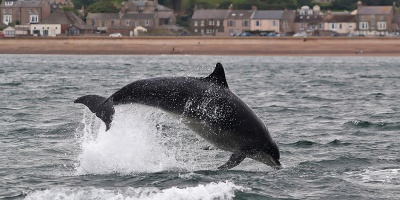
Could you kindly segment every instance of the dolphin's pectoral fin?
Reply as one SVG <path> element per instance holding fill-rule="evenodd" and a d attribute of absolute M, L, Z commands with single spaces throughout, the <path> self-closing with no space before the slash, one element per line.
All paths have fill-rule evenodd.
<path fill-rule="evenodd" d="M 87 95 L 79 98 L 74 101 L 74 103 L 80 103 L 86 105 L 91 111 L 91 112 L 95 113 L 98 118 L 99 118 L 105 123 L 107 132 L 110 129 L 112 120 L 113 120 L 113 116 L 115 112 L 112 101 L 109 99 L 96 95 Z"/>
<path fill-rule="evenodd" d="M 232 168 L 238 165 L 246 158 L 246 154 L 242 152 L 238 152 L 240 153 L 235 153 L 231 155 L 230 159 L 224 164 L 222 166 L 218 167 L 218 169 L 223 170 L 231 169 Z"/>
<path fill-rule="evenodd" d="M 215 68 L 213 72 L 207 77 L 204 78 L 204 80 L 213 82 L 221 86 L 228 88 L 228 86 L 225 75 L 224 69 L 221 63 L 217 63 Z"/>

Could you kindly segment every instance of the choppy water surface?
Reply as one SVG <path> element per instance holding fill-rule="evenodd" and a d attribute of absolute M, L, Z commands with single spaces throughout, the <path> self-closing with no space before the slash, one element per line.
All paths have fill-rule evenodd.
<path fill-rule="evenodd" d="M 0 55 L 0 159 L 0 198 L 33 199 L 267 199 L 397 199 L 400 195 L 400 89 L 400 58 L 390 57 L 253 57 L 209 56 L 128 56 Z M 209 145 L 183 125 L 179 120 L 154 108 L 136 105 L 117 106 L 113 127 L 106 133 L 104 124 L 82 105 L 72 104 L 76 98 L 87 94 L 110 95 L 122 86 L 139 79 L 161 76 L 205 76 L 211 73 L 217 61 L 225 66 L 228 83 L 231 89 L 253 108 L 267 125 L 281 152 L 281 162 L 285 168 L 276 171 L 258 162 L 248 159 L 232 170 L 219 171 L 215 168 L 228 160 L 230 153 L 217 150 L 202 150 Z"/>

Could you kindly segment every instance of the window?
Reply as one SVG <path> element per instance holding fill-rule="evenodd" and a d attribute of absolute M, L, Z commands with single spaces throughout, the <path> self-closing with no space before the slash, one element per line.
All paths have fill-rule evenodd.
<path fill-rule="evenodd" d="M 38 23 L 39 22 L 38 19 L 38 15 L 30 15 L 30 23 Z"/>
<path fill-rule="evenodd" d="M 13 5 L 14 1 L 5 1 L 5 6 L 9 6 Z"/>
<path fill-rule="evenodd" d="M 36 10 L 35 8 L 35 13 L 38 14 L 39 13 L 37 8 Z"/>
<path fill-rule="evenodd" d="M 329 23 L 329 29 L 332 30 L 336 30 L 336 24 L 334 23 Z"/>
<path fill-rule="evenodd" d="M 377 25 L 378 30 L 385 30 L 386 28 L 386 22 L 378 22 Z"/>
<path fill-rule="evenodd" d="M 232 26 L 230 27 L 234 26 L 234 21 L 233 20 L 229 20 L 228 22 L 228 26 Z"/>
<path fill-rule="evenodd" d="M 201 34 L 204 34 L 204 29 L 201 29 Z"/>
<path fill-rule="evenodd" d="M 216 22 L 216 26 L 220 26 L 220 21 L 218 19 Z"/>
<path fill-rule="evenodd" d="M 29 9 L 29 13 L 32 13 L 32 9 Z"/>
<path fill-rule="evenodd" d="M 196 19 L 194 22 L 194 26 L 198 26 L 198 21 Z M 197 29 L 196 28 L 196 30 L 197 30 Z"/>
<path fill-rule="evenodd" d="M 92 21 L 92 26 L 96 25 L 95 24 L 95 20 L 94 19 L 90 20 Z"/>
<path fill-rule="evenodd" d="M 103 19 L 101 22 L 101 26 L 104 27 L 105 25 L 105 21 Z"/>
<path fill-rule="evenodd" d="M 261 26 L 261 23 L 258 19 L 255 23 L 255 26 Z"/>
<path fill-rule="evenodd" d="M 379 19 L 381 21 L 385 21 L 385 17 L 384 16 L 380 16 Z"/>
<path fill-rule="evenodd" d="M 150 21 L 149 20 L 145 20 L 145 26 L 150 26 Z"/>
<path fill-rule="evenodd" d="M 126 26 L 130 26 L 130 20 L 126 20 Z"/>
<path fill-rule="evenodd" d="M 363 21 L 361 22 L 365 21 L 365 16 L 361 16 L 360 21 Z"/>
<path fill-rule="evenodd" d="M 214 25 L 214 20 L 209 20 L 209 24 L 210 26 Z"/>
<path fill-rule="evenodd" d="M 198 31 L 198 29 L 194 29 L 194 32 L 197 33 Z"/>
<path fill-rule="evenodd" d="M 283 27 L 288 27 L 288 21 L 286 20 L 284 21 L 283 22 Z"/>
<path fill-rule="evenodd" d="M 9 14 L 12 14 L 12 9 L 10 9 L 9 12 Z"/>
<path fill-rule="evenodd" d="M 12 15 L 3 15 L 3 23 L 8 25 L 8 24 L 12 22 Z"/>
<path fill-rule="evenodd" d="M 243 22 L 242 26 L 244 27 L 248 27 L 249 26 L 249 22 L 246 20 L 244 21 Z"/>
<path fill-rule="evenodd" d="M 111 26 L 115 25 L 114 24 L 114 20 L 111 20 Z"/>
<path fill-rule="evenodd" d="M 200 25 L 200 26 L 204 26 L 204 20 L 201 20 Z"/>
<path fill-rule="evenodd" d="M 304 28 L 304 24 L 302 22 L 300 25 L 300 29 L 303 30 Z"/>
<path fill-rule="evenodd" d="M 135 21 L 135 27 L 138 27 L 139 26 L 139 22 L 137 21 Z"/>
<path fill-rule="evenodd" d="M 359 29 L 365 30 L 369 28 L 368 26 L 368 22 L 360 22 L 359 27 L 361 28 Z"/>
<path fill-rule="evenodd" d="M 276 20 L 273 20 L 272 22 L 272 26 L 277 26 L 277 24 Z"/>
<path fill-rule="evenodd" d="M 343 29 L 343 26 L 340 22 L 339 27 L 339 29 Z"/>
<path fill-rule="evenodd" d="M 322 29 L 323 24 L 321 23 L 319 23 L 319 29 Z"/>

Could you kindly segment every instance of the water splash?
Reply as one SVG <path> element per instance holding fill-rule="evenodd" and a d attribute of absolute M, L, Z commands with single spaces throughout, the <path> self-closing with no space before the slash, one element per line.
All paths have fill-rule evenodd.
<path fill-rule="evenodd" d="M 40 199 L 44 200 L 51 199 L 100 199 L 98 200 L 107 199 L 147 200 L 188 199 L 196 200 L 209 199 L 229 200 L 234 198 L 236 191 L 247 191 L 249 189 L 236 185 L 232 182 L 226 181 L 227 182 L 212 183 L 204 185 L 200 184 L 198 186 L 192 187 L 180 188 L 174 187 L 161 190 L 157 188 L 150 187 L 142 188 L 137 188 L 129 187 L 116 190 L 110 190 L 99 188 L 90 187 L 86 188 L 56 188 L 40 191 L 35 191 L 27 195 L 25 199 L 29 200 Z"/>
<path fill-rule="evenodd" d="M 81 152 L 77 159 L 76 170 L 78 175 L 87 174 L 101 174 L 120 173 L 124 174 L 139 173 L 148 173 L 180 169 L 181 170 L 194 169 L 193 162 L 188 162 L 186 146 L 182 140 L 194 142 L 182 135 L 182 134 L 176 119 L 154 108 L 140 105 L 126 105 L 116 107 L 116 113 L 110 130 L 106 132 L 104 124 L 86 108 L 82 122 L 82 126 L 76 132 L 76 137 L 81 147 Z M 184 162 L 176 156 L 178 152 L 184 152 L 186 158 Z M 168 126 L 169 130 L 162 128 Z M 174 123 L 170 126 L 172 119 Z"/>

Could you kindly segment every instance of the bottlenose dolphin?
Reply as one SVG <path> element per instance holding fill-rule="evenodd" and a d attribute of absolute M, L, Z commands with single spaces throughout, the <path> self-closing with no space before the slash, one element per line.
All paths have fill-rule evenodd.
<path fill-rule="evenodd" d="M 214 71 L 208 77 L 162 77 L 139 80 L 127 85 L 107 98 L 96 95 L 89 95 L 83 96 L 75 100 L 74 103 L 81 103 L 85 105 L 105 123 L 106 127 L 106 131 L 110 129 L 116 105 L 137 103 L 158 108 L 168 113 L 179 116 L 188 127 L 206 140 L 222 150 L 229 151 L 233 153 L 230 158 L 225 164 L 221 165 L 218 169 L 229 169 L 238 165 L 247 157 L 251 158 L 275 168 L 279 168 L 280 164 L 279 160 L 280 156 L 279 150 L 276 144 L 272 139 L 267 128 L 261 120 L 254 112 L 251 108 L 229 89 L 222 64 L 217 63 Z"/>

